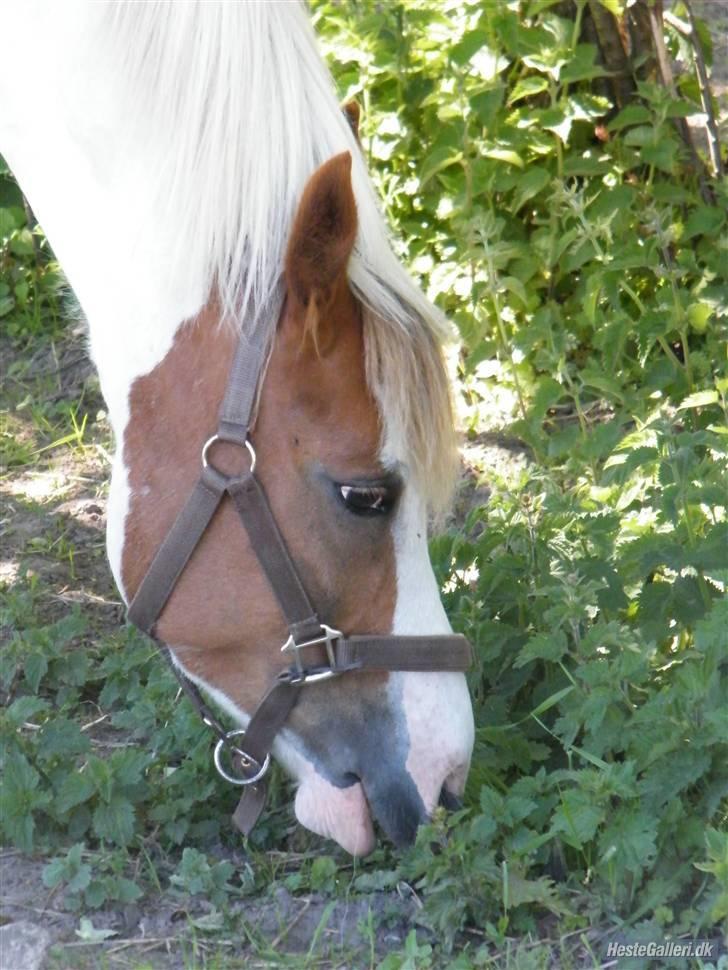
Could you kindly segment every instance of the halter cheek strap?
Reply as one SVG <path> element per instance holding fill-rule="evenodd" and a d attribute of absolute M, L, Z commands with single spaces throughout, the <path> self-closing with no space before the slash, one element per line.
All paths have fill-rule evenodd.
<path fill-rule="evenodd" d="M 245 835 L 249 834 L 263 809 L 266 795 L 265 776 L 274 739 L 286 722 L 303 686 L 358 670 L 403 671 L 466 671 L 472 663 L 471 646 L 462 635 L 418 636 L 347 635 L 321 622 L 307 594 L 278 527 L 260 482 L 255 475 L 255 452 L 247 434 L 265 356 L 264 327 L 258 326 L 250 337 L 240 337 L 220 410 L 217 432 L 203 445 L 200 477 L 159 548 L 128 608 L 128 619 L 155 640 L 166 655 L 181 686 L 204 721 L 219 738 L 213 755 L 217 769 L 227 780 L 244 788 L 232 820 Z M 287 624 L 290 635 L 280 650 L 291 657 L 293 662 L 279 673 L 253 714 L 245 730 L 227 731 L 205 702 L 198 688 L 174 662 L 168 648 L 154 636 L 154 627 L 179 578 L 221 502 L 227 497 L 233 502 Z M 248 452 L 249 469 L 241 475 L 226 476 L 212 465 L 210 453 L 217 440 L 234 444 Z M 277 321 L 283 302 L 278 294 L 268 311 Z M 225 749 L 232 760 L 233 775 L 222 764 Z"/>

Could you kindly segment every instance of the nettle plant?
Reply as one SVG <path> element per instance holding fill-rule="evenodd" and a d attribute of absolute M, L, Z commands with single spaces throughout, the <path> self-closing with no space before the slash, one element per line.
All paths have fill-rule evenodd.
<path fill-rule="evenodd" d="M 34 218 L 10 172 L 5 160 L 0 155 L 0 333 L 22 344 L 31 335 L 37 336 L 42 332 L 58 333 L 60 329 L 59 299 L 65 286 L 65 281 L 56 262 L 52 258 L 47 242 L 42 232 L 35 224 Z"/>
<path fill-rule="evenodd" d="M 459 329 L 461 406 L 469 438 L 486 428 L 494 391 L 510 391 L 507 432 L 529 446 L 534 461 L 508 486 L 481 468 L 494 490 L 487 508 L 474 508 L 464 525 L 433 543 L 452 621 L 478 645 L 482 674 L 474 681 L 479 729 L 466 813 L 425 832 L 406 869 L 424 892 L 431 919 L 446 936 L 468 923 L 487 924 L 494 940 L 512 927 L 531 926 L 539 911 L 646 920 L 693 931 L 728 919 L 728 805 L 727 466 L 728 186 L 688 153 L 677 123 L 701 110 L 696 81 L 686 71 L 671 94 L 637 63 L 633 97 L 618 109 L 596 46 L 581 39 L 588 5 L 576 3 L 314 4 L 343 97 L 359 96 L 363 104 L 362 140 L 412 268 Z M 679 34 L 665 37 L 675 56 L 688 56 Z M 567 896 L 555 889 L 567 879 Z"/>

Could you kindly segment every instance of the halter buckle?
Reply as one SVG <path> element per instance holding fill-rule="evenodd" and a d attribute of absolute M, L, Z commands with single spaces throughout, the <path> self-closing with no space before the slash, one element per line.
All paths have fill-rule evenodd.
<path fill-rule="evenodd" d="M 343 636 L 342 632 L 331 627 L 321 622 L 322 635 L 298 643 L 291 634 L 281 648 L 281 652 L 293 651 L 296 669 L 290 671 L 289 683 L 296 685 L 303 685 L 323 681 L 337 676 L 339 672 L 335 669 L 336 661 L 334 650 L 334 642 Z M 310 669 L 305 669 L 300 655 L 300 651 L 316 645 L 324 645 L 329 666 Z"/>

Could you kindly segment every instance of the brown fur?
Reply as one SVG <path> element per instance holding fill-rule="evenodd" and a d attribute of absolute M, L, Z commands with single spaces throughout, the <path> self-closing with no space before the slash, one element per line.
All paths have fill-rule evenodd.
<path fill-rule="evenodd" d="M 304 192 L 291 236 L 285 268 L 289 295 L 280 321 L 260 399 L 258 415 L 252 438 L 259 459 L 256 469 L 282 533 L 321 619 L 347 632 L 390 632 L 395 601 L 396 577 L 393 543 L 385 520 L 356 519 L 343 509 L 328 485 L 328 478 L 341 482 L 379 474 L 380 425 L 377 407 L 366 383 L 361 315 L 346 278 L 346 267 L 356 233 L 356 211 L 350 184 L 350 158 L 347 152 L 318 169 Z M 132 497 L 127 523 L 122 568 L 125 595 L 131 598 L 154 554 L 199 475 L 201 446 L 213 432 L 235 345 L 235 335 L 219 324 L 220 310 L 213 301 L 195 319 L 181 327 L 167 356 L 153 371 L 134 382 L 130 394 L 130 417 L 123 444 Z M 171 644 L 188 670 L 219 689 L 245 710 L 252 711 L 283 662 L 279 649 L 287 635 L 282 616 L 231 502 L 226 498 L 183 573 L 158 624 L 159 637 Z M 242 457 L 232 446 L 220 445 L 214 463 L 231 471 Z"/>
<path fill-rule="evenodd" d="M 361 111 L 359 103 L 355 100 L 351 100 L 344 105 L 343 109 L 346 115 L 355 138 L 359 141 L 359 130 Z"/>

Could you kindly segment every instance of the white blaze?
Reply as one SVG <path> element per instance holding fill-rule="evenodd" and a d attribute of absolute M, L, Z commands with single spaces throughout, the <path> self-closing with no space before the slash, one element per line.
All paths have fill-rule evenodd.
<path fill-rule="evenodd" d="M 472 708 L 464 674 L 449 672 L 409 672 L 392 675 L 392 692 L 399 690 L 394 680 L 401 680 L 403 704 L 410 744 L 406 767 L 413 779 L 428 812 L 437 805 L 441 788 L 446 781 L 453 792 L 460 794 L 465 782 L 474 740 L 474 726 Z M 397 600 L 393 624 L 394 634 L 446 634 L 452 631 L 443 607 L 429 557 L 426 536 L 426 514 L 421 501 L 413 489 L 406 488 L 394 527 L 395 550 L 397 567 Z"/>

